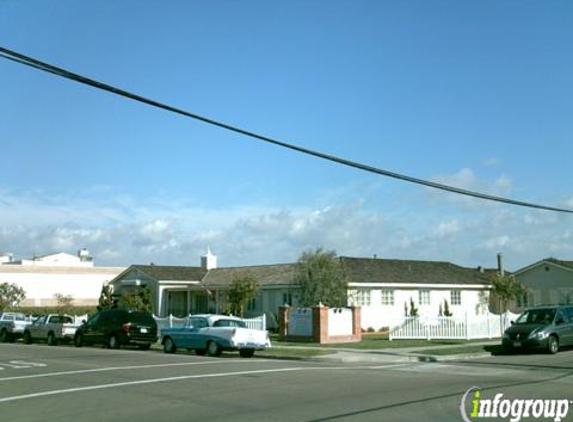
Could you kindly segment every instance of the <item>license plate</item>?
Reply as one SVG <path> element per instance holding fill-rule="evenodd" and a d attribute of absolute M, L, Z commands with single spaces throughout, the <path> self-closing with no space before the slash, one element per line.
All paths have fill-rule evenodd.
<path fill-rule="evenodd" d="M 521 347 L 522 345 L 522 343 L 518 341 L 517 341 L 513 343 L 513 346 L 516 347 Z"/>
<path fill-rule="evenodd" d="M 148 329 L 146 328 L 141 328 L 140 331 L 142 333 L 148 333 Z"/>

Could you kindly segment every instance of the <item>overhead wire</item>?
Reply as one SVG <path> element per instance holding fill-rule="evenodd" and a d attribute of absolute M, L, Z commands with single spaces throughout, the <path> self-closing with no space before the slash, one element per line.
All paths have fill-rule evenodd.
<path fill-rule="evenodd" d="M 80 83 L 158 108 L 175 113 L 230 131 L 271 144 L 353 168 L 403 181 L 449 192 L 485 200 L 537 209 L 565 213 L 573 213 L 573 210 L 569 209 L 527 202 L 460 188 L 398 173 L 343 158 L 282 141 L 235 126 L 203 116 L 145 97 L 81 75 L 0 46 L 0 57 Z"/>

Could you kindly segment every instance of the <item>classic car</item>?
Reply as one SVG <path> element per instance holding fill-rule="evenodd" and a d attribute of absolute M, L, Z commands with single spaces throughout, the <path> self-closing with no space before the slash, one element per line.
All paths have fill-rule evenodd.
<path fill-rule="evenodd" d="M 269 336 L 267 331 L 252 329 L 248 328 L 245 322 L 239 318 L 222 315 L 194 315 L 189 317 L 185 326 L 176 328 L 166 328 L 162 330 L 161 341 L 165 353 L 175 353 L 178 348 L 193 350 L 199 355 L 219 356 L 224 351 L 239 351 L 240 357 L 252 357 L 255 351 L 271 347 Z"/>

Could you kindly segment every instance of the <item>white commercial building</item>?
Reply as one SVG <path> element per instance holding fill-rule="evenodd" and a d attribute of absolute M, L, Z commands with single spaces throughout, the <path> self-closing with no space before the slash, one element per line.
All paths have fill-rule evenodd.
<path fill-rule="evenodd" d="M 123 271 L 125 267 L 96 267 L 88 250 L 84 248 L 78 251 L 77 255 L 62 253 L 38 256 L 28 259 L 14 260 L 11 254 L 0 254 L 0 283 L 16 284 L 25 291 L 26 297 L 20 306 L 55 306 L 57 302 L 54 296 L 58 294 L 72 297 L 75 306 L 90 306 L 97 305 L 102 286 L 110 281 Z"/>

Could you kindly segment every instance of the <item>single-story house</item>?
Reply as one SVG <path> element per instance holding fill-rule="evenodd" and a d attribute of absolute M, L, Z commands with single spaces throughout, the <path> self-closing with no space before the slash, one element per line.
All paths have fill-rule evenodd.
<path fill-rule="evenodd" d="M 513 274 L 516 280 L 521 283 L 527 288 L 527 292 L 523 297 L 516 300 L 511 309 L 516 312 L 522 312 L 526 307 L 548 304 L 569 304 L 573 303 L 573 261 L 565 261 L 552 258 L 547 258 L 515 271 Z"/>
<path fill-rule="evenodd" d="M 453 315 L 478 314 L 487 312 L 490 287 L 488 272 L 478 268 L 467 268 L 446 262 L 340 257 L 340 261 L 348 277 L 348 304 L 362 307 L 362 325 L 364 329 L 370 328 L 377 329 L 389 325 L 392 319 L 401 317 L 410 311 L 411 299 L 421 316 L 436 316 L 448 306 Z M 214 256 L 209 253 L 202 258 L 202 266 L 188 267 L 153 265 L 132 265 L 110 282 L 115 295 L 120 295 L 124 290 L 145 286 L 150 288 L 153 296 L 154 313 L 162 317 L 169 315 L 181 316 L 194 313 L 224 311 L 226 303 L 226 294 L 232 281 L 247 275 L 255 278 L 259 285 L 259 295 L 247 308 L 247 316 L 253 316 L 265 313 L 270 321 L 276 321 L 279 306 L 287 305 L 296 306 L 298 288 L 294 281 L 296 263 L 239 267 L 217 268 Z"/>

